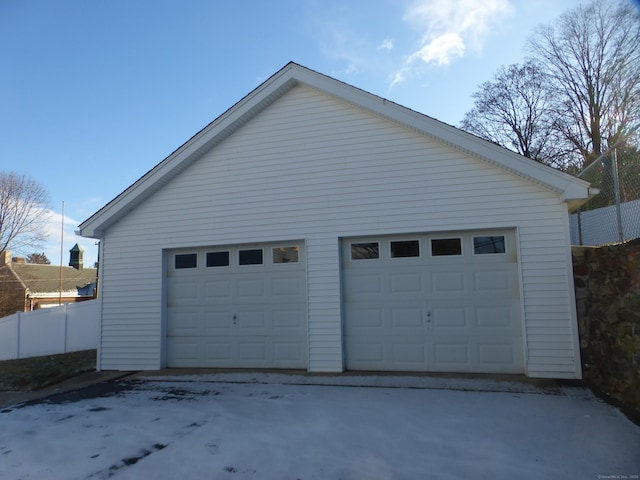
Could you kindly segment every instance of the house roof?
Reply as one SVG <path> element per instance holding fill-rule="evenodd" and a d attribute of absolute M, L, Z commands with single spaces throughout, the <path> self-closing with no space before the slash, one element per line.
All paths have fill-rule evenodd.
<path fill-rule="evenodd" d="M 69 292 L 75 295 L 93 295 L 93 287 L 97 280 L 97 269 L 93 268 L 87 268 L 79 270 L 72 267 L 51 265 L 19 263 L 12 263 L 10 267 L 26 288 L 28 288 L 31 295 L 51 293 L 60 291 L 60 274 L 62 269 L 62 288 L 63 292 Z"/>
<path fill-rule="evenodd" d="M 212 148 L 264 109 L 297 85 L 307 85 L 341 100 L 372 112 L 450 146 L 524 178 L 558 194 L 572 209 L 581 204 L 589 197 L 589 183 L 522 156 L 502 147 L 420 113 L 297 64 L 290 62 L 198 133 L 92 216 L 80 224 L 78 234 L 92 238 L 101 238 L 105 229 L 117 221 Z"/>

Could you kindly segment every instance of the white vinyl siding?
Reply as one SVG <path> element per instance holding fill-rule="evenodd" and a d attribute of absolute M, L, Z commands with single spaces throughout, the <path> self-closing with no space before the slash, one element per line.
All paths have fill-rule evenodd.
<path fill-rule="evenodd" d="M 102 369 L 149 369 L 162 367 L 163 270 L 161 253 L 166 249 L 304 239 L 307 247 L 309 371 L 340 371 L 343 367 L 339 243 L 340 237 L 497 228 L 518 228 L 526 338 L 526 367 L 528 375 L 576 378 L 579 370 L 570 301 L 571 281 L 567 246 L 567 209 L 559 196 L 522 178 L 402 126 L 304 86 L 297 86 L 240 128 L 107 230 L 103 243 L 103 322 L 101 360 Z"/>

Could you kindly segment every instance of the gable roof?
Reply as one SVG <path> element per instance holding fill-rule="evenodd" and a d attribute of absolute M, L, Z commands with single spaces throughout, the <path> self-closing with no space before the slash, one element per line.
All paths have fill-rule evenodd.
<path fill-rule="evenodd" d="M 537 184 L 557 194 L 573 208 L 584 202 L 589 196 L 589 183 L 522 156 L 504 148 L 432 118 L 297 64 L 290 62 L 199 132 L 96 213 L 79 225 L 78 234 L 85 237 L 100 238 L 105 230 L 185 169 L 208 151 L 294 87 L 301 84 L 309 86 L 348 103 L 367 110 L 411 129 Z"/>
<path fill-rule="evenodd" d="M 93 295 L 92 287 L 97 282 L 97 270 L 94 268 L 87 268 L 80 270 L 71 267 L 50 265 L 38 264 L 13 263 L 3 268 L 11 268 L 24 287 L 28 289 L 31 295 L 48 293 L 59 292 L 60 288 L 60 273 L 62 273 L 62 288 L 63 292 L 72 292 L 79 295 Z"/>

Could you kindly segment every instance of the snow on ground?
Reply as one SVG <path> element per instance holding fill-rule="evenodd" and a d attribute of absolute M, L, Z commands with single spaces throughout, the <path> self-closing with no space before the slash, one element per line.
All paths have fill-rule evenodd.
<path fill-rule="evenodd" d="M 402 388 L 305 385 L 310 377 L 301 377 L 299 382 L 252 374 L 249 383 L 234 383 L 238 377 L 203 377 L 149 378 L 139 382 L 121 383 L 112 396 L 89 398 L 63 403 L 43 403 L 0 411 L 0 479 L 194 479 L 344 479 L 455 479 L 636 478 L 640 472 L 640 430 L 616 409 L 604 403 L 582 388 L 563 388 L 547 393 L 525 385 L 520 389 L 488 383 L 472 392 L 469 383 L 452 390 L 416 386 L 405 379 L 395 379 Z M 365 382 L 392 385 L 390 377 L 370 378 Z"/>

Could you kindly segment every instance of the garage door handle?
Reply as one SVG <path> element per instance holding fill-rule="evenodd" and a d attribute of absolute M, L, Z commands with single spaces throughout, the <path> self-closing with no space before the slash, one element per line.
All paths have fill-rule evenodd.
<path fill-rule="evenodd" d="M 233 322 L 234 326 L 236 323 L 237 317 L 238 316 L 234 314 L 233 317 Z"/>

